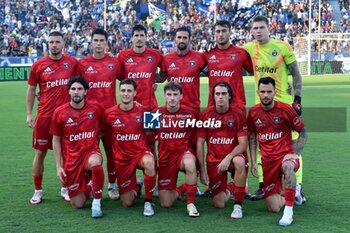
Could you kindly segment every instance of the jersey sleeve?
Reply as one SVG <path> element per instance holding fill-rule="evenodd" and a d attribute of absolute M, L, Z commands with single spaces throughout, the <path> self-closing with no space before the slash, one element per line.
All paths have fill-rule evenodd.
<path fill-rule="evenodd" d="M 248 114 L 247 121 L 248 132 L 251 134 L 256 133 L 256 129 L 254 124 L 253 113 L 252 109 L 250 109 Z"/>
<path fill-rule="evenodd" d="M 53 115 L 50 127 L 50 134 L 52 134 L 54 136 L 61 136 L 61 129 L 59 119 L 59 113 L 58 109 L 56 109 Z"/>
<path fill-rule="evenodd" d="M 103 133 L 107 132 L 110 127 L 110 125 L 108 123 L 108 117 L 109 109 L 106 109 L 102 114 L 100 128 L 101 132 Z"/>
<path fill-rule="evenodd" d="M 28 84 L 32 86 L 37 86 L 38 82 L 38 78 L 37 71 L 38 67 L 37 63 L 34 63 L 31 68 L 30 71 L 29 79 L 28 80 Z"/>
<path fill-rule="evenodd" d="M 251 74 L 253 73 L 253 68 L 252 61 L 249 54 L 244 50 L 242 48 L 242 55 L 243 63 L 243 67 L 245 70 Z"/>
<path fill-rule="evenodd" d="M 296 58 L 292 48 L 288 43 L 284 42 L 283 41 L 284 46 L 283 47 L 283 55 L 285 63 L 288 65 L 296 61 Z"/>
<path fill-rule="evenodd" d="M 299 132 L 304 128 L 304 124 L 300 117 L 299 117 L 295 111 L 291 106 L 286 104 L 285 107 L 285 111 L 288 121 L 289 124 L 291 128 L 292 129 L 298 132 Z"/>

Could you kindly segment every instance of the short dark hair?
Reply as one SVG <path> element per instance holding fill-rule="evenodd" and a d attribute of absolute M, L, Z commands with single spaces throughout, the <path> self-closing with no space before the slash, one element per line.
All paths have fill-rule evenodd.
<path fill-rule="evenodd" d="M 259 79 L 258 83 L 258 87 L 260 87 L 260 84 L 269 85 L 267 84 L 272 84 L 275 89 L 275 80 L 273 78 L 269 77 L 264 77 L 260 79 Z"/>
<path fill-rule="evenodd" d="M 135 31 L 144 31 L 145 33 L 145 35 L 147 35 L 147 31 L 146 27 L 140 24 L 136 24 L 132 29 L 132 37 L 134 35 Z"/>
<path fill-rule="evenodd" d="M 72 76 L 68 82 L 67 87 L 68 87 L 68 91 L 70 90 L 71 86 L 75 83 L 79 83 L 83 86 L 85 90 L 88 90 L 89 89 L 89 85 L 87 81 L 81 76 Z"/>
<path fill-rule="evenodd" d="M 251 23 L 252 24 L 256 22 L 265 22 L 267 26 L 269 26 L 269 22 L 267 17 L 259 15 L 255 17 L 254 17 Z"/>
<path fill-rule="evenodd" d="M 97 29 L 94 29 L 92 33 L 91 38 L 92 39 L 95 34 L 98 35 L 104 35 L 107 42 L 108 38 L 108 34 L 104 29 L 100 28 L 95 28 Z"/>
<path fill-rule="evenodd" d="M 216 22 L 213 27 L 213 29 L 214 31 L 217 26 L 226 27 L 229 29 L 231 29 L 231 23 L 229 21 L 225 20 L 220 20 Z"/>
<path fill-rule="evenodd" d="M 182 89 L 181 85 L 177 82 L 171 81 L 167 83 L 164 87 L 164 94 L 167 90 L 178 91 L 179 91 L 181 95 L 183 92 L 182 93 Z"/>
<path fill-rule="evenodd" d="M 131 85 L 135 88 L 133 89 L 136 90 L 137 85 L 135 80 L 131 79 L 125 79 L 121 81 L 119 85 L 119 87 L 122 85 Z"/>
<path fill-rule="evenodd" d="M 191 31 L 188 27 L 182 26 L 184 27 L 180 27 L 175 30 L 175 37 L 176 37 L 177 32 L 183 31 L 188 33 L 190 39 L 191 35 Z"/>
<path fill-rule="evenodd" d="M 212 90 L 212 97 L 215 103 L 215 88 L 219 86 L 222 87 L 226 87 L 230 98 L 229 101 L 230 104 L 233 98 L 233 94 L 231 86 L 226 82 L 219 82 L 215 84 Z"/>
<path fill-rule="evenodd" d="M 64 37 L 63 33 L 62 33 L 58 31 L 53 31 L 49 33 L 49 37 L 52 36 L 59 36 L 63 38 L 64 38 Z"/>

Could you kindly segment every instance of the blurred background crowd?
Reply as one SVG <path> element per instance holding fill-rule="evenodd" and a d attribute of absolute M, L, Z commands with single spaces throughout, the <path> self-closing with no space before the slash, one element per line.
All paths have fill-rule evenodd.
<path fill-rule="evenodd" d="M 191 28 L 193 49 L 203 51 L 207 42 L 214 39 L 212 30 L 215 20 L 225 19 L 231 21 L 233 26 L 231 40 L 233 44 L 240 46 L 252 39 L 249 30 L 249 19 L 258 14 L 267 16 L 270 20 L 271 26 L 271 36 L 277 39 L 283 40 L 294 46 L 295 38 L 301 38 L 307 36 L 310 28 L 313 33 L 350 33 L 350 7 L 349 0 L 312 0 L 311 9 L 311 18 L 309 18 L 309 2 L 305 0 L 217 0 L 215 5 L 209 0 L 106 0 L 106 17 L 104 17 L 104 0 L 18 0 L 14 1 L 0 0 L 0 56 L 21 56 L 40 57 L 47 54 L 47 42 L 50 31 L 57 30 L 63 32 L 66 36 L 66 53 L 75 56 L 84 56 L 90 53 L 90 38 L 92 30 L 97 27 L 105 27 L 109 34 L 110 49 L 113 54 L 117 54 L 122 50 L 130 47 L 131 29 L 136 22 L 148 26 L 148 46 L 166 53 L 172 50 L 173 30 L 181 26 L 187 26 Z M 350 40 L 343 40 L 339 36 L 337 40 L 316 40 L 312 45 L 315 52 L 350 55 Z M 153 4 L 156 14 L 149 6 L 149 2 Z M 311 20 L 311 27 L 309 27 L 309 20 Z"/>

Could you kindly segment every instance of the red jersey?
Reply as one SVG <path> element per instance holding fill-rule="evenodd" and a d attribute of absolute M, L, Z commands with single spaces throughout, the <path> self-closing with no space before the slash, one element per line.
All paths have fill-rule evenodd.
<path fill-rule="evenodd" d="M 237 138 L 244 136 L 248 136 L 248 130 L 247 130 L 245 114 L 241 110 L 230 107 L 226 113 L 218 113 L 214 107 L 209 108 L 201 112 L 200 116 L 200 120 L 204 121 L 208 121 L 221 122 L 220 127 L 198 128 L 197 136 L 205 139 L 207 143 L 208 148 L 206 160 L 208 162 L 221 162 L 239 143 Z"/>
<path fill-rule="evenodd" d="M 134 100 L 138 102 L 144 106 L 145 110 L 154 110 L 158 108 L 157 100 L 156 99 L 153 86 L 155 83 L 156 73 L 157 67 L 161 67 L 162 58 L 162 54 L 158 50 L 148 48 L 142 53 L 135 53 L 133 49 L 122 50 L 118 57 L 122 68 L 123 74 L 123 79 L 131 78 L 135 80 L 137 84 L 136 92 L 137 90 L 136 96 Z"/>
<path fill-rule="evenodd" d="M 119 105 L 115 105 L 114 107 L 108 109 L 104 112 L 102 128 L 104 132 L 112 128 L 112 144 L 114 159 L 118 162 L 128 162 L 134 158 L 138 158 L 138 156 L 146 151 L 151 151 L 147 145 L 145 129 L 144 131 L 143 127 L 143 110 L 141 106 L 134 106 L 131 110 L 127 111 L 121 110 Z"/>
<path fill-rule="evenodd" d="M 61 59 L 57 60 L 54 60 L 47 56 L 35 62 L 32 66 L 30 71 L 30 75 L 28 81 L 28 85 L 35 86 L 39 85 L 40 95 L 40 100 L 38 106 L 38 115 L 47 117 L 51 117 L 55 109 L 65 103 L 69 102 L 69 96 L 67 90 L 67 84 L 70 78 L 76 75 L 77 60 L 72 57 L 63 55 Z"/>
<path fill-rule="evenodd" d="M 163 73 L 167 75 L 167 81 L 175 81 L 181 84 L 183 92 L 183 98 L 181 101 L 181 105 L 189 106 L 199 111 L 200 107 L 200 74 L 206 63 L 202 54 L 189 49 L 189 51 L 187 54 L 182 56 L 174 52 L 166 55 L 163 59 L 161 70 Z"/>
<path fill-rule="evenodd" d="M 260 103 L 255 105 L 249 110 L 247 122 L 250 133 L 254 133 L 256 134 L 263 159 L 274 160 L 286 155 L 294 153 L 292 138 L 292 130 L 299 131 L 304 128 L 304 124 L 290 105 L 275 101 L 274 107 L 270 110 L 264 110 Z"/>
<path fill-rule="evenodd" d="M 170 165 L 174 160 L 173 156 L 175 155 L 182 154 L 187 151 L 192 151 L 191 146 L 194 142 L 195 134 L 195 123 L 197 119 L 197 116 L 193 109 L 181 105 L 180 109 L 176 112 L 173 113 L 168 111 L 166 106 L 161 107 L 159 111 L 161 114 L 161 122 L 160 127 L 157 131 L 158 141 L 158 156 L 160 165 L 163 166 Z"/>
<path fill-rule="evenodd" d="M 245 94 L 242 76 L 242 67 L 250 73 L 253 73 L 252 63 L 250 58 L 248 54 L 244 49 L 231 45 L 226 49 L 222 50 L 217 47 L 213 49 L 208 53 L 203 54 L 208 66 L 209 90 L 208 107 L 215 106 L 212 97 L 212 90 L 216 83 L 223 81 L 227 82 L 231 86 L 233 93 L 233 101 L 231 101 L 231 106 L 235 106 L 239 107 L 243 111 L 245 111 L 246 103 Z"/>
<path fill-rule="evenodd" d="M 65 104 L 56 109 L 53 115 L 50 131 L 52 135 L 61 137 L 62 154 L 65 159 L 65 168 L 68 168 L 78 166 L 84 160 L 84 156 L 89 154 L 94 151 L 99 152 L 99 139 L 100 125 L 103 112 L 102 108 L 96 103 L 86 101 L 84 107 L 81 109 L 75 109 L 68 103 Z"/>
<path fill-rule="evenodd" d="M 120 75 L 120 67 L 118 59 L 110 56 L 106 54 L 104 58 L 100 59 L 95 59 L 91 54 L 79 60 L 78 71 L 79 75 L 83 76 L 87 80 L 89 84 L 89 91 L 87 96 L 87 100 L 93 100 L 99 103 L 105 109 L 109 108 L 116 105 L 116 79 L 119 79 Z"/>

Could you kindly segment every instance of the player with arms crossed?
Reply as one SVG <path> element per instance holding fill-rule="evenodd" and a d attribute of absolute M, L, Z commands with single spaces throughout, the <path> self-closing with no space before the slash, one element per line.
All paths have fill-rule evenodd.
<path fill-rule="evenodd" d="M 97 102 L 102 106 L 104 110 L 113 106 L 116 105 L 116 79 L 120 79 L 121 72 L 119 62 L 117 58 L 113 57 L 106 53 L 106 49 L 108 48 L 108 34 L 104 29 L 96 28 L 92 33 L 91 37 L 93 53 L 79 60 L 78 73 L 84 77 L 88 81 L 90 89 L 86 100 L 93 100 Z M 111 132 L 107 132 L 102 139 L 107 159 L 108 187 L 108 196 L 112 201 L 120 197 L 115 188 L 116 172 L 114 165 L 111 142 Z"/>
<path fill-rule="evenodd" d="M 71 76 L 74 76 L 76 72 L 77 61 L 75 58 L 63 55 L 63 50 L 65 46 L 64 35 L 58 31 L 54 31 L 49 34 L 49 39 L 48 41 L 50 54 L 32 64 L 28 81 L 28 87 L 26 103 L 27 113 L 27 118 L 26 120 L 28 127 L 33 128 L 33 143 L 32 145 L 35 150 L 35 154 L 33 162 L 33 176 L 35 191 L 33 196 L 30 201 L 33 204 L 41 204 L 43 193 L 42 183 L 44 170 L 44 160 L 48 149 L 52 149 L 52 136 L 49 132 L 53 113 L 56 108 L 69 101 L 69 96 L 66 91 L 66 86 Z M 32 114 L 37 86 L 39 86 L 39 90 L 40 100 L 38 106 L 38 112 L 34 123 L 34 118 Z M 69 201 L 69 197 L 67 194 L 67 190 L 63 184 L 61 191 L 61 195 L 65 200 Z"/>
<path fill-rule="evenodd" d="M 146 132 L 143 128 L 143 107 L 134 104 L 134 98 L 136 94 L 136 82 L 132 79 L 126 79 L 121 81 L 119 86 L 120 104 L 106 110 L 103 117 L 103 131 L 112 130 L 112 136 L 113 158 L 115 163 L 117 179 L 119 189 L 120 197 L 123 207 L 131 207 L 136 200 L 141 187 L 137 186 L 136 175 L 136 169 L 143 169 L 144 177 L 145 193 L 144 212 L 144 216 L 154 216 L 154 211 L 152 201 L 152 194 L 156 181 L 155 158 L 147 144 L 146 137 Z"/>
<path fill-rule="evenodd" d="M 230 103 L 233 97 L 232 89 L 227 82 L 220 82 L 213 86 L 212 96 L 215 106 L 206 109 L 201 113 L 200 120 L 204 121 L 213 120 L 220 122 L 220 126 L 205 128 L 198 128 L 197 139 L 197 155 L 199 163 L 200 179 L 202 183 L 209 186 L 211 190 L 212 198 L 215 207 L 220 208 L 224 208 L 226 203 L 230 198 L 232 192 L 234 192 L 235 201 L 231 218 L 235 219 L 239 219 L 243 218 L 242 205 L 244 199 L 248 162 L 246 151 L 248 144 L 248 135 L 245 116 L 243 112 L 236 108 L 231 107 Z M 205 169 L 204 160 L 204 142 L 206 142 L 208 147 L 206 161 L 207 169 Z M 234 173 L 234 182 L 227 183 L 227 172 L 231 172 L 232 177 Z"/>
<path fill-rule="evenodd" d="M 160 127 L 157 131 L 158 139 L 158 153 L 159 159 L 158 164 L 158 187 L 161 206 L 166 208 L 171 207 L 175 200 L 182 196 L 183 192 L 187 191 L 188 196 L 187 205 L 187 210 L 190 217 L 198 217 L 199 213 L 195 205 L 194 206 L 197 187 L 197 180 L 196 157 L 192 149 L 193 141 L 195 134 L 195 128 L 190 126 L 186 126 L 186 122 L 195 121 L 197 117 L 197 113 L 192 109 L 182 105 L 180 102 L 183 96 L 182 92 L 182 88 L 180 84 L 171 80 L 164 86 L 164 97 L 166 102 L 165 106 L 160 107 L 159 111 L 161 115 L 161 123 Z M 182 171 L 186 173 L 185 183 L 176 188 L 177 179 L 178 175 L 178 171 Z"/>
<path fill-rule="evenodd" d="M 92 212 L 91 217 L 98 218 L 104 216 L 101 207 L 101 201 L 104 182 L 104 173 L 102 165 L 102 155 L 99 148 L 100 124 L 103 112 L 102 108 L 96 102 L 90 102 L 85 100 L 89 87 L 88 83 L 83 77 L 73 77 L 68 83 L 68 89 L 71 101 L 58 108 L 54 112 L 50 131 L 53 136 L 53 147 L 56 160 L 57 175 L 59 179 L 67 185 L 71 204 L 73 208 L 82 208 L 89 197 L 91 188 L 88 184 L 89 180 L 92 179 L 92 189 L 93 193 Z M 88 173 L 91 173 L 91 177 L 89 177 Z"/>
<path fill-rule="evenodd" d="M 251 171 L 253 175 L 258 178 L 256 157 L 257 155 L 257 142 L 259 142 L 260 149 L 262 157 L 262 166 L 264 178 L 265 195 L 267 210 L 274 212 L 279 212 L 281 208 L 285 205 L 283 216 L 279 222 L 280 226 L 287 226 L 291 224 L 293 220 L 293 207 L 296 188 L 296 180 L 295 173 L 299 168 L 299 157 L 304 147 L 307 137 L 306 131 L 303 123 L 297 114 L 290 105 L 274 100 L 276 94 L 275 79 L 268 77 L 264 77 L 259 80 L 258 85 L 258 93 L 261 103 L 255 105 L 249 111 L 247 122 L 250 134 L 249 141 L 251 164 Z M 295 149 L 293 148 L 292 135 L 292 130 L 299 132 L 299 137 L 296 143 Z M 284 198 L 280 195 L 282 188 L 282 178 L 284 178 Z"/>
<path fill-rule="evenodd" d="M 231 87 L 234 95 L 230 102 L 231 106 L 236 106 L 245 112 L 246 102 L 242 74 L 242 70 L 243 68 L 250 73 L 253 73 L 251 60 L 247 52 L 240 48 L 231 44 L 230 42 L 231 28 L 230 22 L 225 20 L 215 22 L 214 29 L 213 27 L 216 42 L 216 46 L 208 52 L 204 53 L 203 55 L 207 64 L 207 67 L 204 72 L 207 73 L 209 80 L 209 92 L 213 90 L 213 86 L 217 83 L 223 81 L 228 83 Z M 211 98 L 212 94 L 210 92 L 208 100 L 208 107 L 214 106 L 213 99 Z"/>
<path fill-rule="evenodd" d="M 253 63 L 256 89 L 259 79 L 266 76 L 271 77 L 276 81 L 276 100 L 284 103 L 291 104 L 300 117 L 302 112 L 301 103 L 302 79 L 297 63 L 296 58 L 291 47 L 288 43 L 279 40 L 271 39 L 269 36 L 269 23 L 267 18 L 263 16 L 256 16 L 252 22 L 251 31 L 255 39 L 253 42 L 247 43 L 243 48 L 249 53 Z M 302 177 L 302 161 L 300 156 L 300 167 L 297 173 L 297 190 L 295 200 L 296 205 L 300 205 L 306 201 L 306 200 L 301 189 Z M 263 198 L 263 179 L 261 167 L 261 160 L 258 156 L 258 167 L 260 187 L 256 194 L 252 198 L 259 199 Z M 294 100 L 293 102 L 291 92 L 288 82 L 288 71 L 290 72 L 293 78 Z M 299 137 L 295 131 L 293 134 L 293 140 Z M 260 102 L 259 101 L 258 95 L 256 95 L 256 103 Z"/>

